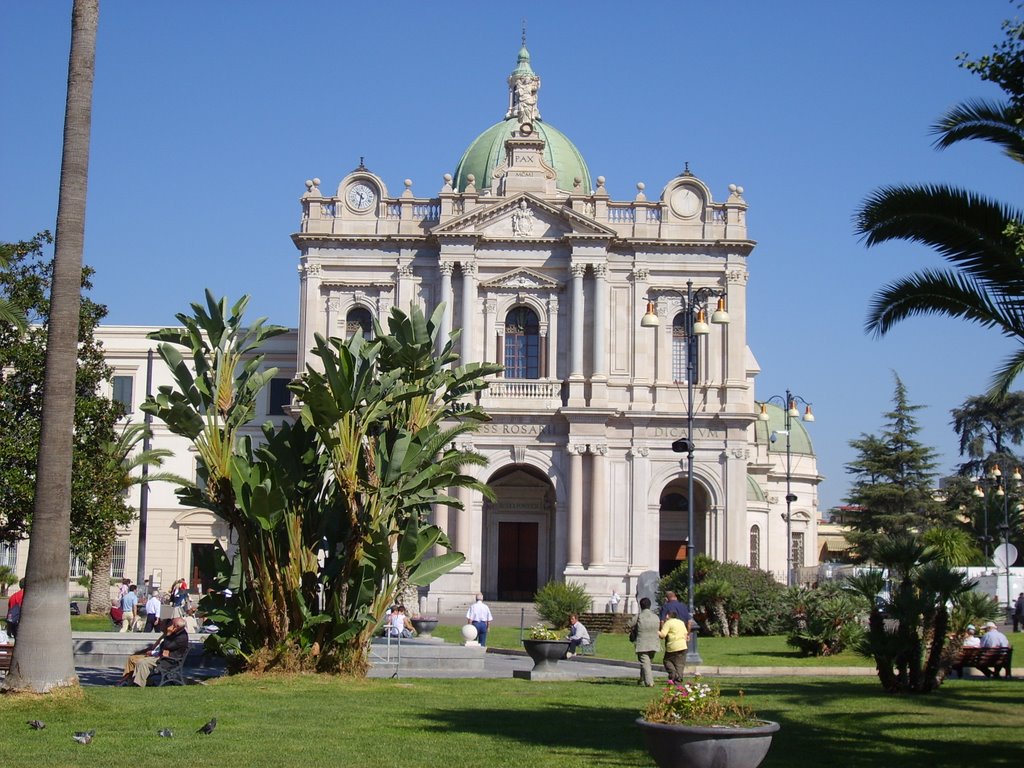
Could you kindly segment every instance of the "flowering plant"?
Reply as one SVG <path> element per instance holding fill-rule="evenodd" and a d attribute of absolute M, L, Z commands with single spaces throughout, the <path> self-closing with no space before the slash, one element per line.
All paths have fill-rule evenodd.
<path fill-rule="evenodd" d="M 651 701 L 641 713 L 645 720 L 655 723 L 705 726 L 744 727 L 761 724 L 761 720 L 743 702 L 743 691 L 739 692 L 740 702 L 722 702 L 719 686 L 702 683 L 698 675 L 692 683 L 670 682 L 655 699 Z"/>
<path fill-rule="evenodd" d="M 530 628 L 528 634 L 528 639 L 535 640 L 558 640 L 559 638 L 556 632 L 542 624 L 538 623 Z"/>

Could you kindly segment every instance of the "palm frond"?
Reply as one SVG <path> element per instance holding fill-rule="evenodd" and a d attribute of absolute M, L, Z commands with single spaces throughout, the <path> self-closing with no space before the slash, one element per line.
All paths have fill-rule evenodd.
<path fill-rule="evenodd" d="M 944 149 L 960 141 L 978 139 L 992 143 L 1002 148 L 1003 153 L 1018 163 L 1024 163 L 1024 125 L 1018 119 L 1018 112 L 1009 104 L 978 99 L 962 103 L 949 110 L 933 127 L 933 131 L 938 137 L 934 143 L 935 148 Z"/>
<path fill-rule="evenodd" d="M 1017 239 L 1006 232 L 1008 224 L 1024 221 L 1024 212 L 972 192 L 943 185 L 884 186 L 868 196 L 855 215 L 855 229 L 870 247 L 893 239 L 914 242 L 934 248 L 948 261 L 973 273 L 975 277 L 1014 286 L 1017 293 L 1024 293 L 1024 272 L 1016 249 Z"/>
<path fill-rule="evenodd" d="M 1005 335 L 1024 337 L 1024 315 L 1019 300 L 1004 295 L 991 285 L 962 273 L 943 271 L 925 270 L 902 278 L 885 286 L 872 298 L 865 326 L 866 332 L 882 337 L 897 323 L 910 317 L 931 314 L 968 320 L 984 327 L 998 327 Z"/>

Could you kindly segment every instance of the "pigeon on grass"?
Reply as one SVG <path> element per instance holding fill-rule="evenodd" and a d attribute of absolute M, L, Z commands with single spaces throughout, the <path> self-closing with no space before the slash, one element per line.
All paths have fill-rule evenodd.
<path fill-rule="evenodd" d="M 217 724 L 217 719 L 213 717 L 210 721 L 197 730 L 197 733 L 200 733 L 206 735 L 212 734 Z"/>
<path fill-rule="evenodd" d="M 26 722 L 30 727 L 36 730 L 40 730 L 45 728 L 46 726 L 44 722 L 40 720 L 30 720 Z"/>
<path fill-rule="evenodd" d="M 174 735 L 172 730 L 168 728 L 164 728 L 158 731 L 158 736 L 166 738 L 170 738 Z"/>
<path fill-rule="evenodd" d="M 80 744 L 87 745 L 91 743 L 95 734 L 95 729 L 83 732 L 77 732 L 73 735 L 73 739 Z"/>

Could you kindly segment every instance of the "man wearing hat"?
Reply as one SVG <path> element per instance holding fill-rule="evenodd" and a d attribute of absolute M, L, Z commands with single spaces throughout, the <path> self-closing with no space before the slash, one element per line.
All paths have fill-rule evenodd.
<path fill-rule="evenodd" d="M 997 626 L 993 621 L 989 621 L 982 627 L 985 631 L 981 641 L 981 647 L 986 648 L 991 648 L 1010 647 L 1010 644 L 1006 636 L 998 630 Z"/>
<path fill-rule="evenodd" d="M 972 624 L 968 624 L 966 630 L 966 635 L 963 640 L 962 647 L 966 648 L 977 647 L 981 647 L 981 639 L 976 634 L 976 627 Z"/>

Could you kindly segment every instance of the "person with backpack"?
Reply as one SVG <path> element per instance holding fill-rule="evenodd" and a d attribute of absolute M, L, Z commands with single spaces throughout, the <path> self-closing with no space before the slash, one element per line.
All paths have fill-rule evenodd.
<path fill-rule="evenodd" d="M 19 581 L 19 589 L 9 597 L 6 619 L 6 632 L 10 638 L 16 638 L 18 627 L 20 623 L 21 611 L 24 598 L 24 590 L 26 583 L 25 578 Z"/>

